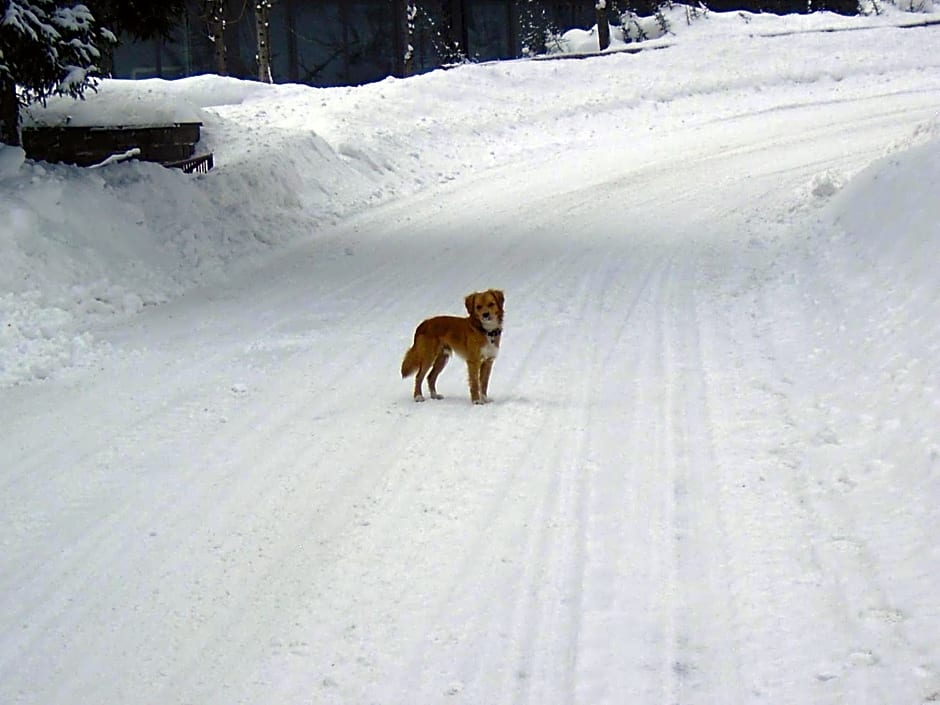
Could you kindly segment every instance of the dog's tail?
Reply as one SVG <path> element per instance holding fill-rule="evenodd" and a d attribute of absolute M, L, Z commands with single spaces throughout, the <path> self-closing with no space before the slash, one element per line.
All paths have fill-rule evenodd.
<path fill-rule="evenodd" d="M 418 370 L 420 366 L 419 356 L 414 345 L 406 352 L 401 365 L 401 374 L 403 379 L 414 375 Z"/>

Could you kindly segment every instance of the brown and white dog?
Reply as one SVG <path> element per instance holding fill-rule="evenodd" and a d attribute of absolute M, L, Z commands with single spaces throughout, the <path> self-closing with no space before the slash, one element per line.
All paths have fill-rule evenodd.
<path fill-rule="evenodd" d="M 436 380 L 454 352 L 467 362 L 470 397 L 474 405 L 489 402 L 487 395 L 489 379 L 493 363 L 498 353 L 502 331 L 504 307 L 503 291 L 491 289 L 483 292 L 472 293 L 466 296 L 465 305 L 469 315 L 464 318 L 453 316 L 436 316 L 423 321 L 416 329 L 413 344 L 404 357 L 401 368 L 402 379 L 415 374 L 414 400 L 420 402 L 425 400 L 422 391 L 422 385 L 426 375 L 431 399 L 442 399 L 436 390 Z"/>

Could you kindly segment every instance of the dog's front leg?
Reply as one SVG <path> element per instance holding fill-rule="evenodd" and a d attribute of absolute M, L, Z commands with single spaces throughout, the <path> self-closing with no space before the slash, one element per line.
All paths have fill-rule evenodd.
<path fill-rule="evenodd" d="M 494 360 L 492 358 L 484 360 L 481 364 L 480 377 L 481 392 L 481 396 L 484 403 L 489 402 L 488 393 L 488 384 Z"/>
<path fill-rule="evenodd" d="M 481 395 L 480 383 L 481 377 L 481 360 L 467 360 L 468 374 L 468 378 L 471 401 L 475 404 L 481 404 L 485 403 L 485 399 Z"/>

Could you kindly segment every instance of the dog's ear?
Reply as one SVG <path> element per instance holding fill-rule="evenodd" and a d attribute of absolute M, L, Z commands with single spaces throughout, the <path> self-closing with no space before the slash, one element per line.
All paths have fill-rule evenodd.
<path fill-rule="evenodd" d="M 470 293 L 465 298 L 465 305 L 466 309 L 471 316 L 474 312 L 474 306 L 475 300 L 477 293 Z"/>
<path fill-rule="evenodd" d="M 502 290 L 491 289 L 490 292 L 495 298 L 497 302 L 501 310 L 504 304 L 504 294 Z"/>

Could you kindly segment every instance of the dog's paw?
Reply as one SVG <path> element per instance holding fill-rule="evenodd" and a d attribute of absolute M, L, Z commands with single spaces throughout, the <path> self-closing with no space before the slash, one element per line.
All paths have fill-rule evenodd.
<path fill-rule="evenodd" d="M 425 402 L 425 398 L 422 394 L 418 394 L 414 396 L 414 401 L 417 402 Z"/>
<path fill-rule="evenodd" d="M 482 405 L 486 403 L 488 401 L 484 398 L 480 398 L 476 399 L 472 399 L 472 403 L 476 405 Z"/>
<path fill-rule="evenodd" d="M 440 400 L 444 398 L 441 394 L 435 392 L 431 394 L 431 398 L 435 400 Z"/>

